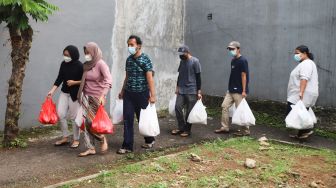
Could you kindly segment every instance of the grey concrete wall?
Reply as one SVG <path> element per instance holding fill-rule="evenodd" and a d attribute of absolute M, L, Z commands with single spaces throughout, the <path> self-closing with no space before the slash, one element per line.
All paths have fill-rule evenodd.
<path fill-rule="evenodd" d="M 84 61 L 83 48 L 86 42 L 93 41 L 98 43 L 102 49 L 104 58 L 111 68 L 112 64 L 111 49 L 112 31 L 114 23 L 115 7 L 114 1 L 108 0 L 74 0 L 60 1 L 52 0 L 51 2 L 59 6 L 60 10 L 51 16 L 48 23 L 33 23 L 34 35 L 30 58 L 30 62 L 28 63 L 23 88 L 23 95 L 21 109 L 20 127 L 29 127 L 38 125 L 37 120 L 41 104 L 54 82 L 58 73 L 59 67 L 63 57 L 62 52 L 65 46 L 69 44 L 73 44 L 77 46 L 81 53 L 81 60 Z M 6 98 L 8 85 L 7 81 L 11 72 L 11 62 L 9 54 L 10 50 L 10 43 L 6 41 L 9 39 L 7 29 L 0 25 L 0 107 L 0 129 L 2 129 L 4 124 L 6 104 Z M 60 88 L 54 98 L 57 101 Z"/>
<path fill-rule="evenodd" d="M 130 34 L 135 34 L 141 37 L 143 41 L 143 52 L 147 54 L 151 57 L 156 74 L 155 77 L 155 84 L 158 101 L 156 107 L 159 108 L 163 108 L 167 107 L 169 98 L 174 95 L 176 85 L 178 62 L 179 64 L 177 49 L 183 42 L 183 24 L 184 0 L 122 0 L 116 2 L 116 20 L 113 31 L 113 41 L 112 45 L 113 63 L 112 73 L 113 81 L 113 88 L 111 97 L 111 101 L 115 101 L 122 86 L 125 75 L 125 61 L 128 56 L 127 45 L 127 40 Z"/>
<path fill-rule="evenodd" d="M 112 104 L 120 90 L 125 74 L 125 60 L 128 55 L 126 42 L 129 34 L 137 34 L 144 40 L 143 51 L 149 55 L 153 61 L 154 66 L 156 73 L 155 80 L 158 101 L 157 108 L 166 108 L 169 99 L 174 93 L 176 83 L 178 62 L 177 48 L 183 43 L 183 37 L 184 33 L 183 28 L 184 0 L 96 0 L 92 1 L 86 0 L 79 0 L 57 1 L 53 0 L 52 2 L 60 7 L 60 11 L 56 12 L 50 19 L 48 23 L 41 23 L 33 24 L 35 34 L 30 59 L 26 72 L 23 89 L 23 101 L 21 111 L 20 127 L 29 127 L 38 125 L 37 119 L 41 104 L 52 85 L 57 75 L 60 64 L 62 60 L 62 52 L 65 46 L 69 44 L 75 44 L 81 51 L 81 60 L 84 59 L 82 48 L 86 42 L 93 41 L 97 42 L 102 49 L 105 60 L 111 68 L 113 83 L 110 97 Z M 7 44 L 4 46 L 0 46 L 0 118 L 0 129 L 3 128 L 6 105 L 7 83 L 11 70 L 11 63 L 9 54 L 10 50 L 10 44 L 6 42 L 9 37 L 6 28 L 0 26 L 0 44 Z M 53 98 L 57 102 L 58 94 Z M 111 110 L 114 105 L 109 105 Z"/>
<path fill-rule="evenodd" d="M 293 52 L 296 47 L 301 44 L 307 45 L 315 55 L 315 61 L 318 66 L 320 95 L 317 105 L 336 106 L 336 100 L 334 96 L 336 89 L 336 66 L 335 62 L 336 56 L 336 0 L 330 0 L 317 1 L 313 0 L 252 0 L 186 0 L 185 31 L 185 40 L 190 46 L 195 56 L 199 57 L 203 70 L 202 76 L 203 84 L 203 90 L 209 95 L 222 95 L 226 93 L 230 70 L 230 59 L 227 54 L 226 47 L 230 41 L 237 40 L 241 42 L 242 48 L 242 54 L 248 58 L 251 75 L 250 89 L 252 98 L 286 101 L 286 92 L 289 75 L 291 71 L 296 65 L 293 61 Z M 207 20 L 207 14 L 213 13 L 213 20 Z"/>

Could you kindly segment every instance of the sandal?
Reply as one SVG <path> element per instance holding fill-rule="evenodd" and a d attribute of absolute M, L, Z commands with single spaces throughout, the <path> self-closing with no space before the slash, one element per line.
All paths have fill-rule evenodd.
<path fill-rule="evenodd" d="M 86 151 L 79 154 L 78 157 L 83 157 L 91 155 L 95 155 L 96 153 L 95 149 L 90 149 L 86 150 Z"/>
<path fill-rule="evenodd" d="M 175 129 L 171 131 L 171 134 L 174 135 L 178 135 L 182 133 L 183 133 L 183 131 L 176 129 Z"/>
<path fill-rule="evenodd" d="M 56 141 L 54 145 L 57 146 L 63 146 L 69 144 L 68 138 L 64 137 L 60 140 L 58 141 Z"/>
<path fill-rule="evenodd" d="M 250 136 L 250 131 L 241 131 L 239 130 L 232 135 L 240 137 L 245 136 Z"/>
<path fill-rule="evenodd" d="M 77 141 L 73 141 L 70 147 L 71 148 L 78 148 L 80 144 L 80 142 L 76 140 Z"/>
<path fill-rule="evenodd" d="M 221 127 L 220 129 L 216 129 L 214 132 L 218 134 L 227 133 L 229 133 L 229 129 L 227 128 Z"/>
<path fill-rule="evenodd" d="M 182 137 L 189 137 L 190 136 L 190 132 L 184 132 L 179 135 Z"/>

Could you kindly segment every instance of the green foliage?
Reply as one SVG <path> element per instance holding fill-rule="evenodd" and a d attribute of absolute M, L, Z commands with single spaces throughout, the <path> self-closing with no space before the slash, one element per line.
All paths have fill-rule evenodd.
<path fill-rule="evenodd" d="M 58 7 L 49 3 L 45 0 L 0 0 L 0 23 L 4 22 L 9 26 L 18 28 L 20 30 L 24 30 L 28 28 L 29 26 L 29 17 L 30 17 L 36 21 L 40 21 L 44 22 L 48 21 L 48 16 L 52 14 L 53 12 L 58 10 Z"/>
<path fill-rule="evenodd" d="M 18 138 L 15 138 L 14 140 L 10 142 L 10 147 L 13 148 L 26 148 L 28 145 L 26 141 L 22 139 Z"/>

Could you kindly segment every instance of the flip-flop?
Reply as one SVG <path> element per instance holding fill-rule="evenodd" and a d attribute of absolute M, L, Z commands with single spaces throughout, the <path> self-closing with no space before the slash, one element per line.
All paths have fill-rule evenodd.
<path fill-rule="evenodd" d="M 184 132 L 179 135 L 182 137 L 188 137 L 192 134 L 188 132 Z"/>
<path fill-rule="evenodd" d="M 62 146 L 67 145 L 71 142 L 67 141 L 65 142 L 57 142 L 53 145 L 56 146 Z"/>
<path fill-rule="evenodd" d="M 71 148 L 78 148 L 80 144 L 79 142 L 76 144 L 72 143 L 70 147 Z"/>
<path fill-rule="evenodd" d="M 182 133 L 183 133 L 183 131 L 176 129 L 175 129 L 171 131 L 171 134 L 174 135 L 178 135 Z"/>

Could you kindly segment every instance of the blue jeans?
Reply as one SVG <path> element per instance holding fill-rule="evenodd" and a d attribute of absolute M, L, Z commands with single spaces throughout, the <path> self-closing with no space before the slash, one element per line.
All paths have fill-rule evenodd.
<path fill-rule="evenodd" d="M 135 112 L 138 121 L 139 123 L 140 113 L 141 109 L 146 109 L 149 103 L 148 101 L 149 97 L 149 92 L 148 90 L 143 92 L 132 92 L 125 90 L 124 96 L 123 98 L 123 102 L 124 130 L 124 140 L 122 146 L 123 149 L 133 150 L 134 140 L 134 114 Z M 155 139 L 154 137 L 144 137 L 145 141 L 146 144 L 151 143 L 156 140 Z"/>

